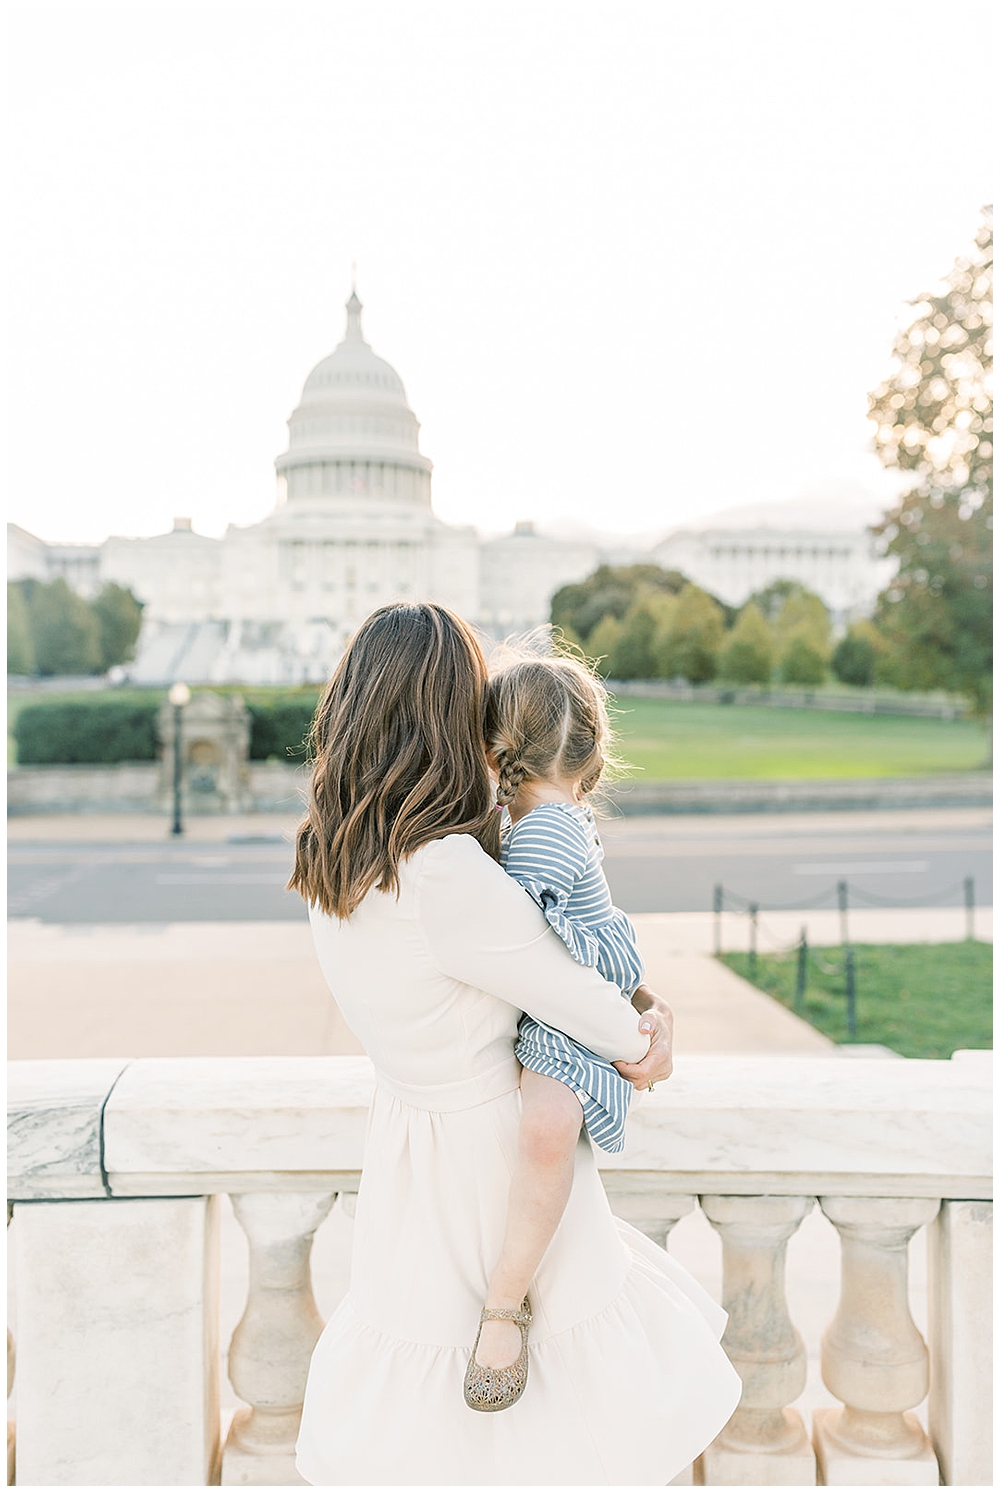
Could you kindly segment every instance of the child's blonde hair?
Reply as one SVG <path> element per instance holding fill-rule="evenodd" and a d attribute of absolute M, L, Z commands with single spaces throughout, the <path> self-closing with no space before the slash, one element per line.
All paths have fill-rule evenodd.
<path fill-rule="evenodd" d="M 524 781 L 556 775 L 576 783 L 584 795 L 593 792 L 610 757 L 611 735 L 605 688 L 580 660 L 565 656 L 524 658 L 499 668 L 487 685 L 485 731 L 487 744 L 496 759 L 499 780 L 497 804 L 510 805 Z"/>

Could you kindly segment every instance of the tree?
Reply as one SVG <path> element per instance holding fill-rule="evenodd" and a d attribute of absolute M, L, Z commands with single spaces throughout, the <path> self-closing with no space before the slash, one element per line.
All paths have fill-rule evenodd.
<path fill-rule="evenodd" d="M 13 675 L 28 675 L 34 671 L 35 659 L 27 607 L 23 587 L 17 583 L 7 583 L 7 672 Z"/>
<path fill-rule="evenodd" d="M 122 664 L 134 658 L 134 649 L 142 626 L 142 606 L 130 590 L 108 582 L 93 601 L 92 606 L 98 625 L 102 668 L 106 670 L 115 665 Z"/>
<path fill-rule="evenodd" d="M 766 587 L 750 596 L 748 601 L 757 607 L 766 622 L 775 624 L 788 598 L 792 593 L 802 589 L 800 583 L 790 580 L 779 580 L 771 583 Z"/>
<path fill-rule="evenodd" d="M 587 655 L 596 663 L 598 671 L 603 677 L 612 677 L 611 664 L 623 629 L 622 624 L 614 615 L 609 613 L 595 626 L 587 645 Z"/>
<path fill-rule="evenodd" d="M 788 638 L 782 653 L 779 666 L 780 677 L 783 683 L 811 686 L 821 684 L 826 677 L 826 660 L 815 646 L 807 628 L 803 627 L 793 632 Z"/>
<path fill-rule="evenodd" d="M 888 646 L 876 674 L 901 688 L 941 688 L 965 692 L 978 715 L 988 714 L 992 693 L 992 407 L 989 397 L 992 266 L 992 213 L 985 209 L 972 256 L 958 260 L 936 294 L 927 293 L 914 303 L 915 315 L 895 340 L 895 368 L 870 398 L 870 417 L 876 424 L 874 445 L 884 464 L 910 476 L 909 489 L 875 529 L 885 552 L 898 560 L 898 572 L 877 602 L 875 621 Z"/>
<path fill-rule="evenodd" d="M 719 672 L 723 679 L 737 683 L 769 683 L 772 674 L 774 653 L 771 631 L 757 606 L 749 601 L 741 611 L 720 655 Z"/>
<path fill-rule="evenodd" d="M 670 595 L 678 595 L 684 584 L 684 578 L 678 572 L 666 571 L 654 564 L 641 564 L 627 567 L 599 566 L 593 574 L 584 581 L 560 588 L 551 599 L 551 621 L 555 626 L 571 629 L 574 635 L 589 644 L 591 634 L 604 617 L 609 616 L 621 620 L 642 593 L 661 592 Z"/>
<path fill-rule="evenodd" d="M 913 489 L 963 491 L 968 505 L 979 506 L 991 490 L 992 407 L 987 385 L 991 371 L 992 207 L 984 208 L 972 255 L 958 259 L 936 291 L 925 293 L 912 302 L 913 315 L 895 338 L 894 366 L 888 378 L 869 396 L 869 417 L 876 425 L 874 445 L 884 465 L 913 475 Z"/>
<path fill-rule="evenodd" d="M 622 680 L 655 678 L 658 672 L 658 662 L 654 645 L 658 633 L 667 626 L 677 606 L 676 598 L 665 593 L 647 592 L 640 594 L 622 620 L 620 633 L 609 657 L 609 677 Z"/>
<path fill-rule="evenodd" d="M 884 650 L 884 644 L 870 622 L 860 621 L 851 625 L 834 650 L 830 662 L 832 672 L 841 683 L 857 687 L 870 687 L 875 680 L 877 659 Z"/>
<path fill-rule="evenodd" d="M 718 657 L 724 634 L 722 609 L 714 599 L 695 585 L 688 583 L 681 592 L 669 621 L 658 635 L 655 644 L 659 673 L 668 678 L 682 677 L 693 683 L 706 682 L 714 678 L 717 671 Z"/>
<path fill-rule="evenodd" d="M 32 587 L 28 603 L 28 613 L 37 669 L 41 675 L 97 673 L 101 665 L 98 621 L 92 609 L 85 600 L 74 593 L 62 577 L 48 583 L 37 583 Z"/>
<path fill-rule="evenodd" d="M 829 612 L 819 596 L 796 583 L 787 593 L 774 625 L 778 652 L 782 654 L 793 636 L 801 636 L 825 664 L 830 650 L 830 621 Z"/>

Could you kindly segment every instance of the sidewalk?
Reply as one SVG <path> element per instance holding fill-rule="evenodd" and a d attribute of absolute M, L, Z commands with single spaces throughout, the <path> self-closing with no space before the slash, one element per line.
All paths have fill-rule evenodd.
<path fill-rule="evenodd" d="M 291 843 L 302 814 L 260 813 L 233 815 L 185 816 L 183 837 L 173 837 L 170 833 L 170 819 L 167 815 L 96 813 L 92 814 L 35 814 L 15 815 L 7 819 L 8 842 L 47 842 L 124 843 L 128 842 L 221 843 L 237 838 L 285 839 Z"/>
<path fill-rule="evenodd" d="M 351 1054 L 361 1051 L 322 980 L 307 924 L 286 922 L 143 925 L 48 925 L 36 920 L 14 920 L 9 926 L 9 1056 L 13 1058 Z M 647 914 L 634 917 L 652 986 L 660 990 L 675 1008 L 677 1050 L 691 1052 L 817 1053 L 831 1049 L 827 1038 L 712 958 L 712 917 L 707 914 Z M 963 936 L 962 909 L 852 913 L 852 936 L 858 941 L 952 941 Z M 836 913 L 774 914 L 761 924 L 760 949 L 793 942 L 805 921 L 813 943 L 837 943 Z M 725 947 L 746 948 L 747 922 L 732 915 L 724 920 Z M 988 937 L 988 909 L 979 909 L 980 937 Z"/>

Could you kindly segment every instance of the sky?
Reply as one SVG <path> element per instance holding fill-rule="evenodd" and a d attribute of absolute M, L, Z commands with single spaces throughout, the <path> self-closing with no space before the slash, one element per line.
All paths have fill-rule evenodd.
<path fill-rule="evenodd" d="M 402 375 L 430 459 L 438 514 L 494 533 L 521 519 L 567 519 L 617 532 L 664 530 L 728 506 L 861 488 L 887 501 L 894 488 L 871 451 L 865 397 L 888 370 L 894 331 L 908 303 L 968 249 L 990 186 L 981 68 L 989 6 L 888 0 L 510 0 L 501 7 L 461 0 L 88 2 L 8 4 L 8 398 L 6 402 L 8 518 L 52 542 L 163 532 L 179 514 L 209 535 L 261 519 L 275 503 L 274 462 L 308 370 L 340 340 L 354 264 L 368 340 Z"/>

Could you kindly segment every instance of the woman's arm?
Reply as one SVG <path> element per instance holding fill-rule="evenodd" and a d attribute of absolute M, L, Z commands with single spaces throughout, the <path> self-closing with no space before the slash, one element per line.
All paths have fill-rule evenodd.
<path fill-rule="evenodd" d="M 425 846 L 417 892 L 417 912 L 427 947 L 439 970 L 457 980 L 487 992 L 563 1032 L 606 1059 L 639 1063 L 649 1048 L 649 1035 L 640 1032 L 635 1010 L 595 970 L 577 964 L 530 897 L 468 836 L 454 835 Z"/>

